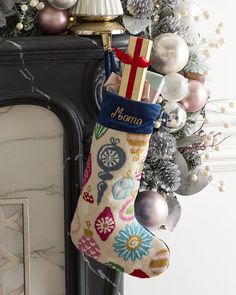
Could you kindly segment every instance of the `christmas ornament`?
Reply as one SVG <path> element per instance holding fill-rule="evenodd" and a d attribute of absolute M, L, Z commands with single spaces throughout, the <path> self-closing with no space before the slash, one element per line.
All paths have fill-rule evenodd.
<path fill-rule="evenodd" d="M 149 227 L 159 227 L 164 224 L 165 221 L 168 215 L 168 206 L 166 202 L 166 201 L 162 195 L 156 192 L 152 191 L 143 191 L 138 194 L 136 198 L 134 206 L 135 210 L 135 216 L 142 225 L 148 228 Z"/>
<path fill-rule="evenodd" d="M 67 26 L 69 22 L 69 14 L 67 10 L 59 10 L 49 5 L 46 5 L 45 8 L 39 11 L 37 17 L 39 26 L 43 31 L 44 32 L 48 34 L 56 34 L 63 33 L 67 28 Z"/>
<path fill-rule="evenodd" d="M 180 105 L 173 103 L 175 104 L 167 104 L 165 109 L 166 125 L 171 133 L 175 132 L 183 128 L 186 122 L 187 116 L 185 111 Z"/>
<path fill-rule="evenodd" d="M 160 250 L 162 251 L 157 252 L 155 256 L 152 259 L 149 266 L 153 274 L 157 275 L 161 274 L 164 270 L 168 268 L 169 262 L 169 252 L 165 250 Z"/>
<path fill-rule="evenodd" d="M 130 275 L 141 278 L 149 278 L 149 276 L 144 272 L 140 269 L 136 269 L 131 273 L 130 274 Z"/>
<path fill-rule="evenodd" d="M 108 207 L 106 207 L 99 215 L 96 220 L 95 223 L 95 228 L 97 233 L 100 237 L 102 241 L 106 241 L 110 235 L 111 235 L 115 228 L 115 221 L 112 213 L 110 208 Z"/>
<path fill-rule="evenodd" d="M 107 188 L 106 180 L 109 180 L 113 178 L 113 176 L 110 172 L 118 170 L 123 166 L 126 160 L 126 156 L 125 152 L 117 145 L 120 143 L 120 139 L 110 138 L 110 143 L 108 144 L 103 145 L 99 150 L 97 156 L 97 162 L 99 166 L 103 171 L 99 172 L 98 177 L 102 180 L 98 183 L 97 187 L 98 189 L 98 193 L 97 204 L 99 205 L 101 201 L 105 191 Z"/>
<path fill-rule="evenodd" d="M 166 33 L 160 35 L 154 39 L 153 49 L 151 57 L 151 64 L 154 69 L 161 74 L 165 74 L 174 73 L 178 72 L 184 68 L 188 61 L 189 55 L 189 50 L 188 46 L 184 40 L 184 39 L 177 35 L 172 33 Z"/>
<path fill-rule="evenodd" d="M 91 257 L 96 260 L 98 260 L 100 256 L 100 250 L 98 246 L 93 237 L 93 233 L 90 229 L 91 225 L 90 221 L 87 221 L 86 223 L 86 227 L 84 230 L 84 235 L 79 239 L 78 246 L 79 250 L 83 252 Z"/>
<path fill-rule="evenodd" d="M 119 215 L 120 219 L 127 222 L 133 220 L 134 218 L 134 198 L 133 196 L 123 204 L 119 212 Z"/>
<path fill-rule="evenodd" d="M 165 77 L 165 83 L 161 93 L 163 98 L 164 99 L 169 101 L 167 102 L 173 103 L 177 102 L 181 100 L 187 96 L 189 90 L 188 81 L 188 80 L 181 75 L 177 73 L 170 73 L 172 74 L 167 74 Z"/>
<path fill-rule="evenodd" d="M 47 1 L 51 4 L 50 5 L 57 9 L 64 10 L 68 9 L 75 5 L 75 3 L 78 1 L 76 0 L 49 0 Z"/>
<path fill-rule="evenodd" d="M 144 19 L 148 18 L 152 15 L 154 3 L 153 4 L 153 0 L 128 0 L 127 3 L 127 8 L 128 12 L 136 18 L 141 19 L 145 18 Z"/>
<path fill-rule="evenodd" d="M 179 102 L 186 112 L 194 112 L 198 111 L 203 107 L 204 107 L 207 102 L 210 92 L 205 88 L 203 84 L 198 81 L 194 80 L 189 80 L 188 85 L 189 83 L 189 93 L 184 99 Z"/>
<path fill-rule="evenodd" d="M 116 181 L 114 184 L 112 188 L 112 194 L 114 199 L 118 200 L 122 200 L 127 198 L 131 193 L 134 187 L 134 182 L 132 177 L 130 177 L 130 172 L 129 170 L 127 177 L 122 178 Z"/>
<path fill-rule="evenodd" d="M 88 186 L 87 192 L 84 192 L 82 196 L 83 196 L 83 199 L 87 202 L 92 204 L 93 202 L 94 204 L 94 199 L 91 193 L 90 194 L 91 188 L 91 186 Z"/>
<path fill-rule="evenodd" d="M 162 160 L 170 159 L 173 154 L 176 150 L 176 142 L 175 138 L 171 135 L 165 127 L 161 127 L 158 131 L 155 131 L 152 135 L 150 139 L 148 152 L 147 156 L 146 161 L 150 166 L 155 167 L 158 163 L 159 160 L 164 159 Z"/>
<path fill-rule="evenodd" d="M 94 130 L 95 138 L 98 140 L 99 139 L 107 132 L 108 128 L 99 124 L 100 123 L 96 123 L 96 125 Z"/>

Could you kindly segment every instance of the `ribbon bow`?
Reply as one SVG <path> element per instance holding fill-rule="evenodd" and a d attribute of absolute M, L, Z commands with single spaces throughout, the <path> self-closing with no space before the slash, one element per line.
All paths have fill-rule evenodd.
<path fill-rule="evenodd" d="M 150 62 L 143 57 L 142 56 L 137 58 L 138 59 L 133 59 L 132 57 L 121 50 L 117 48 L 115 48 L 115 52 L 118 59 L 125 64 L 128 64 L 136 67 L 147 68 L 150 64 Z"/>

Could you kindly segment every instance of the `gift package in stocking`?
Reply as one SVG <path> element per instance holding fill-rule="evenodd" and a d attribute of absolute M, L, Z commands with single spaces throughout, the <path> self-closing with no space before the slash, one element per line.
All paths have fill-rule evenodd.
<path fill-rule="evenodd" d="M 116 270 L 141 278 L 147 278 L 159 275 L 168 268 L 169 258 L 169 249 L 165 243 L 153 235 L 137 221 L 134 211 L 134 203 L 139 190 L 142 168 L 148 151 L 149 141 L 156 120 L 160 111 L 160 105 L 131 100 L 104 90 L 100 113 L 94 130 L 90 154 L 88 158 L 81 191 L 77 207 L 71 227 L 71 235 L 73 243 L 80 251 L 94 259 Z"/>

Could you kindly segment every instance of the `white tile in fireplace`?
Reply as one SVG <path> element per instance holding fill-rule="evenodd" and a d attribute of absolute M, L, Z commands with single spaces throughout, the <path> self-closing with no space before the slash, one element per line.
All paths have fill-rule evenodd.
<path fill-rule="evenodd" d="M 63 179 L 63 128 L 58 118 L 50 111 L 38 106 L 33 106 L 22 105 L 18 106 L 0 108 L 0 198 L 29 198 L 29 203 L 31 256 L 30 254 L 31 278 L 31 295 L 61 295 L 65 294 L 64 263 L 64 212 Z"/>

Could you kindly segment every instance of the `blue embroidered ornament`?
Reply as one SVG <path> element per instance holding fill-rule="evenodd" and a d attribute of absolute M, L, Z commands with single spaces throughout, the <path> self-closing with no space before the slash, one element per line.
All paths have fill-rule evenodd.
<path fill-rule="evenodd" d="M 103 171 L 99 172 L 97 176 L 101 179 L 101 183 L 100 181 L 97 186 L 98 190 L 98 195 L 97 202 L 98 206 L 100 204 L 105 191 L 107 189 L 107 185 L 105 181 L 110 180 L 114 177 L 113 176 L 110 172 L 118 170 L 123 167 L 124 164 L 126 160 L 126 155 L 122 148 L 118 146 L 116 146 L 120 143 L 120 139 L 110 138 L 110 143 L 108 144 L 103 145 L 99 150 L 97 156 L 97 162 L 99 166 Z"/>
<path fill-rule="evenodd" d="M 122 200 L 127 198 L 131 193 L 134 188 L 134 182 L 132 177 L 130 177 L 130 172 L 129 170 L 127 177 L 122 178 L 117 180 L 113 186 L 112 189 L 112 194 L 114 199 L 118 200 Z"/>

